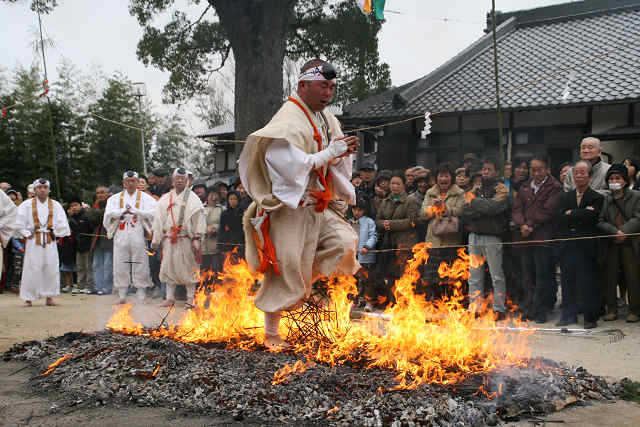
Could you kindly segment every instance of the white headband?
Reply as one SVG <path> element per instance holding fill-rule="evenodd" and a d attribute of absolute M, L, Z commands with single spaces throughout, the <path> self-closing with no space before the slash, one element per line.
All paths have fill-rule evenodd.
<path fill-rule="evenodd" d="M 38 179 L 36 179 L 32 184 L 34 189 L 39 185 L 45 185 L 50 188 L 50 182 L 47 180 L 40 178 Z M 45 181 L 45 183 L 41 183 L 40 181 Z"/>
<path fill-rule="evenodd" d="M 134 178 L 139 178 L 139 176 L 137 172 L 133 171 L 128 171 L 123 174 L 123 180 L 127 178 L 136 177 Z M 128 176 L 129 172 L 133 172 L 133 175 L 129 175 Z"/>
<path fill-rule="evenodd" d="M 186 168 L 176 168 L 173 172 L 172 176 L 174 177 L 177 176 L 185 176 L 185 178 L 188 174 L 190 172 L 185 169 Z M 181 169 L 185 172 L 184 173 L 180 173 L 179 170 Z"/>
<path fill-rule="evenodd" d="M 327 80 L 319 69 L 319 67 L 313 67 L 300 74 L 299 81 L 323 81 Z M 336 78 L 327 81 L 336 82 Z"/>

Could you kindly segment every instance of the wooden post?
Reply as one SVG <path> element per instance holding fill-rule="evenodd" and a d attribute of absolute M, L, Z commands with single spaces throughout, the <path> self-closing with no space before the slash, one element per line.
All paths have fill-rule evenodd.
<path fill-rule="evenodd" d="M 503 173 L 504 163 L 504 157 L 505 153 L 504 148 L 502 121 L 499 80 L 498 67 L 497 39 L 496 34 L 496 23 L 495 0 L 492 0 L 492 27 L 493 39 L 494 61 L 495 86 L 496 88 L 496 101 L 498 124 L 498 156 L 499 168 Z"/>

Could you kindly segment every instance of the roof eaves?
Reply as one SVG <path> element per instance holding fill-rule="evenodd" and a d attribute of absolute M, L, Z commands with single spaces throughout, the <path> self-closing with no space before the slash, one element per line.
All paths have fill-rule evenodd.
<path fill-rule="evenodd" d="M 425 94 L 429 90 L 453 74 L 491 46 L 493 42 L 491 33 L 484 35 L 462 51 L 423 78 L 413 87 L 407 89 L 402 95 L 411 102 Z M 502 38 L 516 29 L 517 23 L 516 19 L 512 17 L 498 26 L 496 29 L 496 36 L 498 40 Z"/>
<path fill-rule="evenodd" d="M 497 22 L 500 23 L 513 17 L 517 19 L 519 26 L 525 26 L 534 25 L 562 20 L 575 19 L 580 19 L 587 16 L 601 14 L 607 12 L 637 8 L 640 4 L 640 0 L 591 0 L 587 1 L 569 2 L 559 4 L 540 7 L 509 12 L 497 12 Z M 491 15 L 490 11 L 487 15 L 487 27 L 484 32 L 490 32 Z"/>

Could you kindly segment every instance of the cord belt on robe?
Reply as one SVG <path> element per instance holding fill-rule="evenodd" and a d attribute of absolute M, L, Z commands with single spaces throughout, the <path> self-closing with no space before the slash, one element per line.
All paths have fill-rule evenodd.
<path fill-rule="evenodd" d="M 140 208 L 141 193 L 143 193 L 139 190 L 137 190 L 136 202 L 135 203 L 135 208 L 138 209 Z M 126 190 L 123 190 L 120 197 L 119 203 L 120 209 L 124 209 L 124 195 Z M 124 230 L 126 223 L 125 221 L 121 219 L 119 224 L 119 228 L 120 230 Z M 133 216 L 133 224 L 137 223 L 137 216 L 135 213 Z"/>
<path fill-rule="evenodd" d="M 184 238 L 189 237 L 184 234 L 180 234 L 182 230 L 182 224 L 184 219 L 184 215 L 189 194 L 187 187 L 184 190 L 182 203 L 179 216 L 177 225 L 175 219 L 173 212 L 173 207 L 178 204 L 173 203 L 173 189 L 170 193 L 170 197 L 168 209 L 170 213 L 172 221 L 172 227 L 171 227 L 167 237 L 169 238 L 171 244 L 176 244 L 180 238 Z"/>
<path fill-rule="evenodd" d="M 275 248 L 269 234 L 270 225 L 269 214 L 262 209 L 260 213 L 259 217 L 264 217 L 259 225 L 259 229 L 262 235 L 263 244 L 261 249 L 259 245 L 260 241 L 255 226 L 253 229 L 254 239 L 259 250 L 261 262 L 258 272 L 265 273 L 270 266 L 276 275 L 281 275 L 277 262 L 277 258 Z M 327 175 L 323 173 L 322 168 L 313 169 L 323 190 L 311 191 L 308 194 L 315 199 L 315 211 L 320 213 L 327 209 L 333 197 L 333 192 L 331 188 L 331 172 L 327 168 Z M 313 139 L 317 142 L 317 152 L 322 151 L 322 137 L 317 127 L 309 114 L 302 104 L 292 97 L 287 98 L 302 110 L 312 126 L 314 131 Z M 302 206 L 305 201 L 301 201 L 298 205 Z"/>
<path fill-rule="evenodd" d="M 48 198 L 48 212 L 47 227 L 46 231 L 41 230 L 41 226 L 38 215 L 37 204 L 37 199 L 35 196 L 32 200 L 32 213 L 34 225 L 34 232 L 37 245 L 44 247 L 48 244 L 52 243 L 54 239 L 53 228 L 53 203 L 52 199 Z"/>

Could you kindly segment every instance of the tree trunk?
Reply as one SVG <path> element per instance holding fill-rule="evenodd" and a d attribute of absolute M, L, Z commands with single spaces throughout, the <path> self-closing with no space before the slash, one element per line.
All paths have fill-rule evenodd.
<path fill-rule="evenodd" d="M 283 103 L 283 63 L 285 52 L 286 36 L 297 0 L 208 0 L 214 7 L 230 41 L 235 61 L 235 97 L 234 110 L 236 139 L 245 139 L 249 134 L 265 125 Z M 236 155 L 242 150 L 242 144 L 236 144 Z"/>

